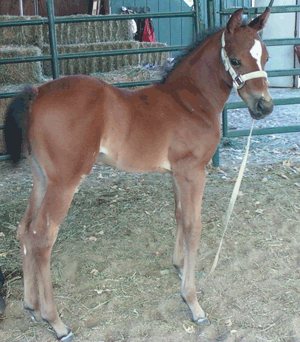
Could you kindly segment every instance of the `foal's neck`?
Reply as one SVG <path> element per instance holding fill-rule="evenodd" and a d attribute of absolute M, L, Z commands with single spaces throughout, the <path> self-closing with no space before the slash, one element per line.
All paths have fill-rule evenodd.
<path fill-rule="evenodd" d="M 229 96 L 231 91 L 229 76 L 224 67 L 221 60 L 221 38 L 222 30 L 211 36 L 187 56 L 169 76 L 166 82 L 178 95 L 183 103 L 194 111 L 216 115 L 220 114 Z"/>

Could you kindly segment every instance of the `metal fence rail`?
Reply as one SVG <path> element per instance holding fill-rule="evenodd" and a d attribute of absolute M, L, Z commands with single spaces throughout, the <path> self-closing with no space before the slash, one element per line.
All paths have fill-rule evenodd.
<path fill-rule="evenodd" d="M 272 6 L 271 9 L 271 13 L 287 13 L 300 12 L 300 7 L 299 5 L 291 6 L 293 5 L 289 6 Z M 252 7 L 250 8 L 244 8 L 244 13 L 246 13 L 252 15 L 258 14 L 262 14 L 266 8 L 267 7 Z M 237 8 L 226 8 L 228 9 L 223 9 L 219 12 L 221 16 L 222 15 L 229 15 L 233 13 L 236 9 Z"/>

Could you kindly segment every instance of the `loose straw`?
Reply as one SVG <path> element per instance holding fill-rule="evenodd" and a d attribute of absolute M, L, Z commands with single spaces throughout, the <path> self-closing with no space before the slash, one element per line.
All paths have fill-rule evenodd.
<path fill-rule="evenodd" d="M 225 226 L 221 240 L 219 246 L 217 253 L 215 257 L 214 262 L 210 271 L 208 275 L 209 276 L 213 273 L 217 265 L 225 234 L 227 230 L 229 221 L 234 207 L 239 190 L 243 176 L 248 156 L 250 145 L 251 138 L 254 124 L 254 120 L 253 119 L 252 124 L 248 138 L 245 155 L 239 171 L 239 173 L 233 190 L 229 205 L 226 216 L 225 225 Z"/>

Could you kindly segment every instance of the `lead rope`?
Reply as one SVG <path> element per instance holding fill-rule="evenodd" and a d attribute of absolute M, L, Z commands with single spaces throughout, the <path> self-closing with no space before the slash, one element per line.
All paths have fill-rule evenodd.
<path fill-rule="evenodd" d="M 255 120 L 253 120 L 248 138 L 245 154 L 243 161 L 240 167 L 239 173 L 235 184 L 233 190 L 230 201 L 228 209 L 226 215 L 225 223 L 225 227 L 222 235 L 218 250 L 215 257 L 214 262 L 208 275 L 209 276 L 213 273 L 216 268 L 221 250 L 225 234 L 227 230 L 229 221 L 236 201 L 237 195 L 238 195 L 241 183 L 244 173 L 247 160 L 249 151 L 251 138 L 253 130 Z"/>

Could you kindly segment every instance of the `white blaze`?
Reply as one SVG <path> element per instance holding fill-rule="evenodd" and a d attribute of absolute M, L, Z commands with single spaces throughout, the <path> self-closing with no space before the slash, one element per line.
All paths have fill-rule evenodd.
<path fill-rule="evenodd" d="M 259 70 L 262 70 L 261 60 L 262 54 L 262 45 L 260 41 L 256 39 L 255 40 L 254 45 L 252 47 L 250 51 L 251 56 L 255 59 L 258 66 Z"/>

